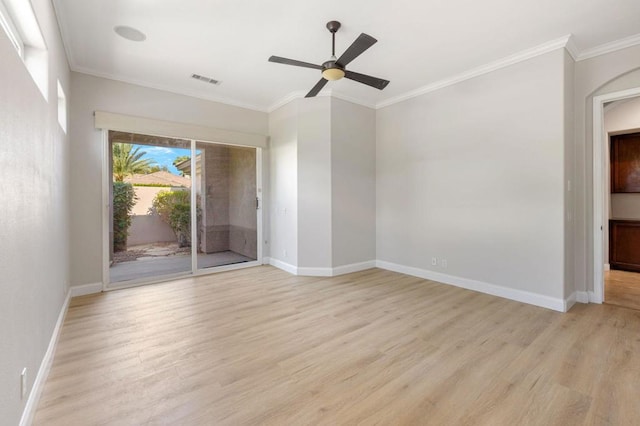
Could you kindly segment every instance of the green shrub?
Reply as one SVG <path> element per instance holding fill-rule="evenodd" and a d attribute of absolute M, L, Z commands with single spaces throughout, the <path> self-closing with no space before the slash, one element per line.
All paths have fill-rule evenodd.
<path fill-rule="evenodd" d="M 169 224 L 176 236 L 180 247 L 191 247 L 191 227 L 190 192 L 186 190 L 178 190 L 176 191 L 160 191 L 154 199 L 152 207 L 153 211 L 159 215 L 162 220 Z"/>
<path fill-rule="evenodd" d="M 128 230 L 131 224 L 131 211 L 137 199 L 133 187 L 130 183 L 120 182 L 113 182 L 113 248 L 114 252 L 127 250 L 127 244 Z"/>

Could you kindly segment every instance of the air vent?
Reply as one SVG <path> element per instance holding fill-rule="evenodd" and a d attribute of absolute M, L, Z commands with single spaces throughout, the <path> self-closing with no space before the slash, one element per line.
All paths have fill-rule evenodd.
<path fill-rule="evenodd" d="M 220 85 L 221 83 L 221 81 L 211 78 L 196 74 L 192 74 L 192 76 L 191 77 L 197 80 L 205 82 L 211 84 L 216 85 Z"/>

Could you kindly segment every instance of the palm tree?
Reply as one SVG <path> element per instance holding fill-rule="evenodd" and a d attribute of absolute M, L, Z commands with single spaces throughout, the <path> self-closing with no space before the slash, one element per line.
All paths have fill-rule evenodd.
<path fill-rule="evenodd" d="M 147 155 L 145 151 L 140 152 L 140 147 L 138 146 L 134 149 L 132 144 L 120 143 L 113 143 L 113 177 L 115 181 L 120 182 L 124 180 L 127 176 L 135 174 L 141 174 L 148 173 L 151 166 L 156 162 L 151 159 L 141 158 Z"/>

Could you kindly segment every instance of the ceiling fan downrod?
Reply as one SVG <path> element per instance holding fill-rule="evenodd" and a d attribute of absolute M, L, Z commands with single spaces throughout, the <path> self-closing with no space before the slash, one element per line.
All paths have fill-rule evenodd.
<path fill-rule="evenodd" d="M 341 26 L 341 23 L 337 21 L 329 21 L 326 25 L 327 29 L 331 32 L 332 36 L 332 55 L 331 59 L 335 61 L 336 60 L 335 51 L 335 35 Z"/>

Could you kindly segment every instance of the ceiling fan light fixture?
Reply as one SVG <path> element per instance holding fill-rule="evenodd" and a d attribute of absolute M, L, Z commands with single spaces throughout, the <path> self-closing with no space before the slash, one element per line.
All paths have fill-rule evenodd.
<path fill-rule="evenodd" d="M 344 77 L 345 73 L 343 69 L 337 68 L 328 68 L 322 71 L 322 75 L 326 80 L 333 81 L 338 80 Z"/>

